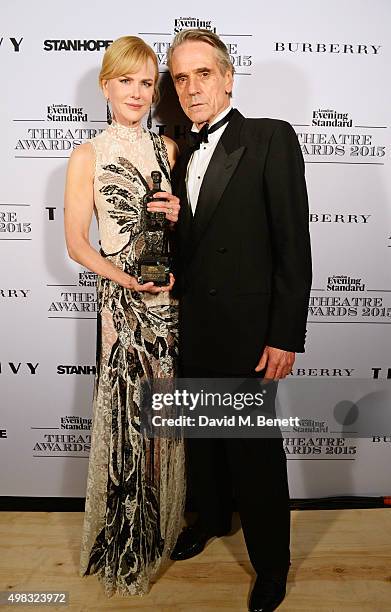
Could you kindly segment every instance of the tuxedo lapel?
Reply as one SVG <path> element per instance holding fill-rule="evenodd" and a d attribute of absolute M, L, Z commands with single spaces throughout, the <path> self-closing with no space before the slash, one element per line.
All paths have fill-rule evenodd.
<path fill-rule="evenodd" d="M 237 167 L 246 147 L 240 145 L 240 129 L 243 122 L 244 118 L 236 109 L 227 127 L 224 131 L 215 149 L 202 182 L 192 226 L 192 240 L 188 253 L 191 254 L 201 238 L 211 218 L 219 204 L 222 196 L 229 182 Z"/>
<path fill-rule="evenodd" d="M 221 198 L 236 168 L 245 149 L 243 145 L 228 155 L 221 141 L 219 141 L 214 152 L 203 181 L 198 200 L 193 223 L 193 242 L 198 243 L 204 231 L 221 200 Z"/>

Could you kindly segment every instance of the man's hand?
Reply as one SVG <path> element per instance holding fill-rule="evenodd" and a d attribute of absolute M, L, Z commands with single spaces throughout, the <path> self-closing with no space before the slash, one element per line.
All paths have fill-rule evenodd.
<path fill-rule="evenodd" d="M 259 372 L 267 367 L 264 377 L 266 379 L 271 379 L 276 380 L 284 378 L 290 373 L 295 360 L 295 353 L 277 348 L 274 348 L 266 345 L 255 371 Z"/>

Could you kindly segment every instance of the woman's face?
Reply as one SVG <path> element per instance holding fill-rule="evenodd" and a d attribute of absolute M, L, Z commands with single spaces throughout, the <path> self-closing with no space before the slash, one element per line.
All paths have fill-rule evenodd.
<path fill-rule="evenodd" d="M 119 77 L 103 81 L 102 85 L 105 96 L 110 101 L 113 115 L 116 121 L 121 124 L 127 126 L 134 126 L 140 123 L 143 116 L 148 112 L 151 105 L 154 91 L 155 77 L 155 67 L 152 59 L 148 58 L 146 62 L 137 72 L 129 73 Z"/>

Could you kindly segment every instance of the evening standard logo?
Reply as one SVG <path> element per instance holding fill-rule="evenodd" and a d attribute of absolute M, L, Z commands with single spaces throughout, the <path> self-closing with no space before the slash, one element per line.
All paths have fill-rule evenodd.
<path fill-rule="evenodd" d="M 46 39 L 43 44 L 43 51 L 58 51 L 74 52 L 95 51 L 101 51 L 107 49 L 108 47 L 113 41 L 112 39 Z"/>
<path fill-rule="evenodd" d="M 323 288 L 312 290 L 309 302 L 308 313 L 311 321 L 311 316 L 315 319 L 336 319 L 344 320 L 359 319 L 364 322 L 370 323 L 374 321 L 382 323 L 391 321 L 391 307 L 388 293 L 367 287 L 367 283 L 360 277 L 355 277 L 347 275 L 329 275 Z"/>
<path fill-rule="evenodd" d="M 46 426 L 42 428 L 42 435 L 34 444 L 33 449 L 35 458 L 44 455 L 45 457 L 56 456 L 78 455 L 82 457 L 88 456 L 91 446 L 91 435 L 92 419 L 78 416 L 66 415 L 59 418 L 59 426 L 53 427 L 53 432 L 48 432 L 51 428 Z M 64 433 L 54 433 L 61 429 Z M 40 427 L 34 427 L 34 429 L 40 429 Z"/>
<path fill-rule="evenodd" d="M 88 121 L 88 117 L 86 112 L 84 112 L 83 108 L 64 104 L 53 104 L 48 106 L 47 107 L 47 114 L 46 116 L 48 121 L 57 122 L 84 122 Z"/>
<path fill-rule="evenodd" d="M 340 158 L 351 158 L 351 163 L 371 163 L 382 164 L 386 153 L 386 146 L 382 144 L 381 136 L 386 127 L 377 125 L 375 120 L 368 121 L 366 126 L 363 121 L 354 121 L 347 109 L 319 108 L 312 110 L 309 124 L 303 122 L 298 125 L 297 135 L 303 154 L 307 161 L 316 162 L 326 158 L 337 163 Z M 375 128 L 377 130 L 372 134 L 370 130 Z"/>
<path fill-rule="evenodd" d="M 62 375 L 96 375 L 96 365 L 57 365 L 57 374 Z"/>
<path fill-rule="evenodd" d="M 311 433 L 326 433 L 329 431 L 329 427 L 326 421 L 319 420 L 306 418 L 300 419 L 299 417 L 299 426 L 294 425 L 292 430 L 298 433 L 302 433 L 306 432 Z"/>
<path fill-rule="evenodd" d="M 204 29 L 216 33 L 216 27 L 212 25 L 212 20 L 203 19 L 192 17 L 181 17 L 174 20 L 174 34 L 178 33 L 185 29 Z"/>
<path fill-rule="evenodd" d="M 70 416 L 69 415 L 60 417 L 60 429 L 85 430 L 90 430 L 92 425 L 92 419 L 74 415 Z"/>
<path fill-rule="evenodd" d="M 348 292 L 357 291 L 365 291 L 365 284 L 363 283 L 361 278 L 356 278 L 345 275 L 334 275 L 328 277 L 327 283 L 326 287 L 327 291 L 350 291 Z"/>
<path fill-rule="evenodd" d="M 217 33 L 217 28 L 211 20 L 197 17 L 179 17 L 174 20 L 173 29 L 173 34 L 167 34 L 164 40 L 152 40 L 149 43 L 153 48 L 157 56 L 159 65 L 163 66 L 167 66 L 167 51 L 171 44 L 173 35 L 185 29 L 197 29 L 201 28 Z M 231 35 L 233 40 L 227 40 L 228 36 L 221 36 L 227 48 L 230 59 L 237 73 L 239 71 L 243 74 L 249 75 L 249 69 L 252 65 L 252 55 L 248 54 L 242 46 L 242 41 L 245 41 L 249 35 L 240 33 L 241 41 L 239 44 L 237 41 L 237 36 Z M 151 37 L 155 36 L 154 34 L 145 33 L 143 34 Z M 245 68 L 245 70 L 240 69 Z"/>
<path fill-rule="evenodd" d="M 89 119 L 86 110 L 82 107 L 65 104 L 52 104 L 45 105 L 42 114 L 44 118 L 31 121 L 27 119 L 15 119 L 18 132 L 14 149 L 16 158 L 37 157 L 63 157 L 65 152 L 71 153 L 77 146 L 103 132 L 104 128 L 91 128 L 84 125 Z M 43 124 L 43 127 L 38 124 Z"/>
<path fill-rule="evenodd" d="M 313 111 L 312 116 L 312 120 L 311 124 L 315 126 L 330 127 L 336 127 L 345 128 L 353 126 L 353 120 L 349 116 L 348 112 L 339 112 L 335 110 L 327 109 L 319 109 Z"/>
<path fill-rule="evenodd" d="M 78 276 L 79 278 L 78 282 L 79 286 L 92 286 L 96 287 L 97 283 L 97 274 L 88 270 L 83 270 L 85 271 L 80 272 Z"/>

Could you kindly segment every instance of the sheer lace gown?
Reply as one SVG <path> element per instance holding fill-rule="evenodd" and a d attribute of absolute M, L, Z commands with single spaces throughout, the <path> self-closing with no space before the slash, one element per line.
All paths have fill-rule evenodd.
<path fill-rule="evenodd" d="M 90 452 L 80 564 L 80 575 L 97 574 L 108 598 L 116 593 L 127 596 L 147 593 L 151 582 L 175 544 L 181 524 L 185 492 L 183 440 L 170 439 L 148 439 L 140 433 L 140 386 L 145 378 L 173 377 L 177 355 L 177 303 L 166 291 L 156 295 L 132 291 L 98 275 L 97 289 L 98 311 L 97 340 L 97 370 L 94 387 L 92 440 Z M 158 135 L 140 128 L 128 128 L 114 122 L 105 131 L 90 141 L 95 153 L 94 197 L 100 236 L 101 254 L 130 274 L 136 275 L 135 264 L 144 247 L 144 239 L 141 227 L 142 199 L 149 187 L 151 172 L 159 169 L 163 175 L 162 188 L 170 192 L 170 171 L 165 144 Z"/>

